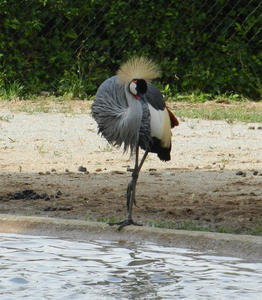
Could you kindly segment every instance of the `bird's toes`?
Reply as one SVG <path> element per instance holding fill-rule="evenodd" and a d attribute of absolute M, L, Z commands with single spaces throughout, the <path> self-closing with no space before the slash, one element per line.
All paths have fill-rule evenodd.
<path fill-rule="evenodd" d="M 144 226 L 143 225 L 133 221 L 133 219 L 129 219 L 129 218 L 124 220 L 120 222 L 118 222 L 108 223 L 108 225 L 112 226 L 116 225 L 120 226 L 118 228 L 118 232 L 119 231 L 123 228 L 130 225 L 140 226 Z"/>

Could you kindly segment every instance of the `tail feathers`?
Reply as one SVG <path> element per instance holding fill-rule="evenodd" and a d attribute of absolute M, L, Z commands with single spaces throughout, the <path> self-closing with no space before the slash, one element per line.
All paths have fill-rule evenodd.
<path fill-rule="evenodd" d="M 169 161 L 171 158 L 170 153 L 170 149 L 169 149 L 164 148 L 160 150 L 157 154 L 160 160 L 163 161 Z"/>
<path fill-rule="evenodd" d="M 160 160 L 165 161 L 169 161 L 171 158 L 170 153 L 171 149 L 171 145 L 167 148 L 162 146 L 161 143 L 161 141 L 157 138 L 153 137 L 152 142 L 152 144 L 150 148 L 150 152 L 157 153 L 158 156 Z"/>

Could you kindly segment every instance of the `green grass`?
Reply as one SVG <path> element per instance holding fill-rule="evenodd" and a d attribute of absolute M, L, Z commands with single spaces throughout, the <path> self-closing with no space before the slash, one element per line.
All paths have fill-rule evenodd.
<path fill-rule="evenodd" d="M 207 224 L 203 225 L 198 224 L 190 220 L 186 221 L 177 221 L 177 222 L 166 220 L 168 221 L 156 220 L 147 220 L 143 222 L 145 226 L 156 228 L 170 229 L 177 230 L 188 230 L 192 231 L 211 232 L 223 233 L 240 234 L 248 234 L 253 235 L 262 236 L 262 223 L 253 226 L 247 227 L 236 227 L 211 225 Z M 114 223 L 119 222 L 122 220 L 113 216 L 107 217 L 98 217 L 88 216 L 86 219 L 89 221 L 93 221 L 105 223 Z"/>
<path fill-rule="evenodd" d="M 187 118 L 213 120 L 225 120 L 229 123 L 236 121 L 250 123 L 262 122 L 262 105 L 258 102 L 253 102 L 246 98 L 240 95 L 236 94 L 229 94 L 219 95 L 212 97 L 212 94 L 202 93 L 193 93 L 189 94 L 177 94 L 177 95 L 168 97 L 167 101 L 171 106 L 175 105 L 174 112 L 178 117 L 183 118 Z"/>
<path fill-rule="evenodd" d="M 9 101 L 13 100 L 17 100 L 21 99 L 21 98 L 24 93 L 24 86 L 20 83 L 17 81 L 12 82 L 14 83 L 9 84 L 4 88 L 0 88 L 0 99 L 6 100 Z"/>
<path fill-rule="evenodd" d="M 179 107 L 174 109 L 174 114 L 181 118 L 193 118 L 211 120 L 225 120 L 229 123 L 233 123 L 234 121 L 238 121 L 248 123 L 262 123 L 262 111 L 255 108 L 249 107 L 244 105 L 238 106 L 237 105 L 225 107 L 220 107 L 217 105 L 213 106 L 189 107 L 181 108 Z"/>
<path fill-rule="evenodd" d="M 251 231 L 250 229 L 250 234 L 255 235 L 257 235 L 262 236 L 262 222 L 256 226 Z"/>
<path fill-rule="evenodd" d="M 229 233 L 236 234 L 248 234 L 253 235 L 262 236 L 262 223 L 253 226 L 247 227 L 230 226 L 230 225 L 226 226 L 211 224 L 212 225 L 206 224 L 200 225 L 191 220 L 185 221 L 180 221 L 176 222 L 167 220 L 168 221 L 163 221 L 159 220 L 155 221 L 151 220 L 147 220 L 143 222 L 143 225 L 148 227 L 168 229 L 181 230 L 199 231 L 206 232 Z M 119 222 L 122 220 L 113 216 L 107 217 L 98 217 L 88 216 L 86 220 L 95 222 L 110 223 L 114 223 Z"/>
<path fill-rule="evenodd" d="M 13 116 L 7 115 L 0 115 L 0 121 L 9 122 L 10 122 L 11 119 L 13 119 Z"/>
<path fill-rule="evenodd" d="M 201 231 L 212 231 L 210 227 L 208 226 L 203 226 L 196 224 L 192 221 L 183 221 L 179 222 L 167 221 L 147 221 L 146 224 L 147 225 L 151 227 L 160 228 L 173 229 L 182 230 Z"/>
<path fill-rule="evenodd" d="M 190 220 L 188 221 L 173 222 L 171 221 L 147 221 L 146 224 L 148 226 L 158 228 L 163 228 L 181 230 L 199 231 L 210 232 L 224 233 L 241 234 L 248 234 L 262 236 L 262 223 L 252 226 L 247 227 L 229 226 L 207 225 L 209 224 L 201 225 L 197 224 Z"/>
<path fill-rule="evenodd" d="M 209 94 L 192 94 L 179 94 L 167 97 L 167 102 L 176 116 L 182 119 L 187 118 L 213 120 L 226 120 L 229 124 L 237 121 L 249 123 L 262 123 L 262 102 L 252 102 L 236 94 L 230 95 L 219 95 L 214 98 Z M 0 98 L 3 103 L 9 103 L 11 110 L 32 113 L 37 113 L 41 112 L 46 113 L 52 112 L 69 113 L 87 113 L 87 105 L 83 108 L 84 104 L 90 103 L 91 105 L 93 97 L 90 97 L 91 101 L 76 99 L 71 96 L 75 93 L 66 93 L 62 96 L 57 97 L 53 95 L 47 94 L 38 96 L 34 95 L 27 100 L 20 101 L 23 90 L 23 86 L 16 82 L 3 93 L 0 89 Z"/>
<path fill-rule="evenodd" d="M 95 217 L 88 215 L 90 216 L 87 216 L 86 220 L 91 221 L 93 221 L 105 223 L 116 223 L 122 221 L 120 218 L 117 218 L 113 216 L 105 217 L 99 217 L 95 218 Z"/>
<path fill-rule="evenodd" d="M 180 102 L 199 103 L 203 103 L 207 101 L 213 100 L 217 101 L 221 103 L 236 102 L 245 102 L 250 100 L 242 95 L 230 93 L 220 94 L 215 96 L 209 93 L 202 93 L 198 92 L 188 93 L 178 93 L 174 95 L 170 93 L 163 90 L 162 92 L 165 96 L 168 102 Z"/>

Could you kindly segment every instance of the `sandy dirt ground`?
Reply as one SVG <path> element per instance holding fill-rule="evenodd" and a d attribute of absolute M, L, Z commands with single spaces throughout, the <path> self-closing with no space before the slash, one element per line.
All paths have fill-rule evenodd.
<path fill-rule="evenodd" d="M 55 112 L 47 113 L 34 113 L 16 112 L 1 103 L 0 110 L 0 213 L 98 220 L 114 218 L 123 219 L 126 214 L 125 197 L 126 187 L 131 175 L 130 170 L 133 166 L 134 158 L 111 146 L 97 134 L 96 125 L 90 114 L 90 105 L 81 104 L 81 114 L 76 109 L 72 112 L 62 113 Z M 138 207 L 134 207 L 134 219 L 145 224 L 155 223 L 191 229 L 198 226 L 213 230 L 246 233 L 251 233 L 262 227 L 262 135 L 261 124 L 228 123 L 224 121 L 208 121 L 192 119 L 180 119 L 180 126 L 173 130 L 172 145 L 172 160 L 166 163 L 160 161 L 155 154 L 150 154 L 141 171 L 137 187 L 137 203 Z"/>

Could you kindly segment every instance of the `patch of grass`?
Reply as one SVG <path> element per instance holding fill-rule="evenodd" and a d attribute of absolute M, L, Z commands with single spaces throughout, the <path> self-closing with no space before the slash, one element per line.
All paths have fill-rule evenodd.
<path fill-rule="evenodd" d="M 173 94 L 166 89 L 166 86 L 162 92 L 165 96 L 168 102 L 177 102 L 198 103 L 203 103 L 212 100 L 220 103 L 239 102 L 245 102 L 249 101 L 249 99 L 241 95 L 237 94 L 228 93 L 220 95 L 213 96 L 212 94 L 208 93 L 195 92 L 191 93 L 183 93 Z"/>
<path fill-rule="evenodd" d="M 230 226 L 230 225 L 225 226 L 212 224 L 208 224 L 200 225 L 190 220 L 186 221 L 180 221 L 176 222 L 168 220 L 147 220 L 143 222 L 145 226 L 149 226 L 150 227 L 167 229 L 196 231 L 207 232 L 228 233 L 235 234 L 248 234 L 253 235 L 262 236 L 262 223 L 255 225 L 251 225 L 247 227 L 238 226 L 234 225 Z M 122 219 L 118 217 L 113 216 L 101 217 L 95 217 L 90 215 L 86 217 L 86 220 L 91 221 L 106 223 L 114 223 L 122 221 Z"/>
<path fill-rule="evenodd" d="M 250 225 L 249 227 L 233 226 L 232 227 L 228 226 L 218 226 L 213 224 L 207 225 L 201 225 L 197 224 L 192 221 L 183 221 L 179 222 L 165 221 L 151 221 L 151 220 L 146 222 L 146 225 L 153 227 L 159 228 L 163 228 L 181 230 L 199 231 L 208 232 L 226 233 L 237 234 L 248 234 L 253 235 L 262 236 L 262 223 L 259 224 L 254 226 L 255 225 Z"/>
<path fill-rule="evenodd" d="M 255 235 L 262 236 L 262 221 L 261 223 L 256 226 L 256 227 L 252 229 L 250 233 L 253 235 Z"/>
<path fill-rule="evenodd" d="M 233 230 L 229 230 L 229 229 L 218 226 L 218 228 L 217 226 L 215 231 L 219 233 L 234 233 Z"/>
<path fill-rule="evenodd" d="M 79 62 L 76 66 L 77 70 L 76 73 L 71 73 L 69 72 L 65 74 L 65 77 L 61 80 L 59 82 L 58 94 L 62 95 L 69 100 L 72 100 L 78 98 L 78 99 L 82 99 L 86 98 L 86 89 L 85 80 L 82 68 Z"/>
<path fill-rule="evenodd" d="M 187 118 L 213 120 L 225 120 L 229 123 L 233 123 L 234 121 L 249 122 L 262 122 L 262 107 L 261 103 L 257 102 L 253 102 L 249 101 L 249 99 L 238 94 L 230 94 L 230 93 L 221 95 L 213 96 L 207 93 L 200 93 L 182 94 L 172 95 L 168 94 L 167 101 L 169 106 L 175 106 L 174 111 L 177 116 L 181 118 Z M 165 89 L 163 92 L 165 93 Z"/>
<path fill-rule="evenodd" d="M 1 116 L 0 117 L 0 121 L 9 122 L 10 122 L 11 118 L 12 120 L 14 116 L 10 115 L 3 115 Z"/>
<path fill-rule="evenodd" d="M 20 107 L 19 110 L 21 112 L 25 112 L 30 114 L 37 113 L 41 112 L 46 113 L 50 112 L 50 109 L 44 105 L 44 104 L 40 102 L 41 103 L 37 103 L 37 105 L 29 105 L 25 104 L 25 105 Z"/>
<path fill-rule="evenodd" d="M 188 94 L 184 93 L 182 94 L 178 94 L 170 96 L 167 99 L 168 102 L 181 102 L 198 103 L 203 103 L 207 101 L 211 100 L 212 96 L 213 95 L 205 93 L 197 94 L 199 93 L 194 93 Z M 164 94 L 165 96 L 165 93 Z"/>
<path fill-rule="evenodd" d="M 231 125 L 234 121 L 238 121 L 248 123 L 262 123 L 262 105 L 254 105 L 242 104 L 222 105 L 214 103 L 209 103 L 206 105 L 179 105 L 175 106 L 174 111 L 175 115 L 181 118 L 187 118 L 213 120 L 226 120 Z"/>
<path fill-rule="evenodd" d="M 39 154 L 43 155 L 48 153 L 48 150 L 45 149 L 43 144 L 41 145 L 36 145 L 35 148 L 38 152 Z"/>
<path fill-rule="evenodd" d="M 10 110 L 14 112 L 25 112 L 30 114 L 39 113 L 67 113 L 69 114 L 78 112 L 76 113 L 88 112 L 83 106 L 87 106 L 88 101 L 82 101 L 76 100 L 72 101 L 65 98 L 52 96 L 38 96 L 33 98 L 29 100 L 11 101 L 1 101 L 0 104 L 2 107 L 6 107 Z"/>
<path fill-rule="evenodd" d="M 7 100 L 9 101 L 14 100 L 18 100 L 22 98 L 24 93 L 24 87 L 19 81 L 15 81 L 12 83 L 6 85 L 8 86 L 0 88 L 0 99 L 3 100 Z"/>
<path fill-rule="evenodd" d="M 174 221 L 156 221 L 148 220 L 144 223 L 148 226 L 158 228 L 174 229 L 179 230 L 201 231 L 206 232 L 228 233 L 235 234 L 248 234 L 262 236 L 262 223 L 255 226 L 250 225 L 250 227 L 232 226 L 233 227 L 227 226 L 226 226 L 210 224 L 201 225 L 197 224 L 190 220 L 188 221 L 172 222 Z"/>
<path fill-rule="evenodd" d="M 89 216 L 88 218 L 87 216 L 87 220 L 100 222 L 105 223 L 116 223 L 121 221 L 121 219 L 119 218 L 113 217 L 115 216 L 103 217 L 99 217 L 95 218 L 95 219 Z"/>
<path fill-rule="evenodd" d="M 174 229 L 182 230 L 201 231 L 211 231 L 211 229 L 207 226 L 202 226 L 198 225 L 191 221 L 183 221 L 179 222 L 167 221 L 147 221 L 146 224 L 151 227 L 159 228 Z"/>
<path fill-rule="evenodd" d="M 262 102 L 251 102 L 244 98 L 242 98 L 238 95 L 225 95 L 217 97 L 211 100 L 209 94 L 181 94 L 168 99 L 168 104 L 176 116 L 183 120 L 185 118 L 215 120 L 225 120 L 230 124 L 236 121 L 239 121 L 249 123 L 262 123 Z M 27 100 L 11 101 L 1 101 L 0 103 L 1 107 L 6 106 L 12 111 L 17 111 L 31 113 L 48 113 L 52 112 L 63 113 L 90 113 L 90 107 L 93 101 L 81 100 L 73 98 L 67 93 L 63 96 L 45 95 L 35 96 Z"/>

